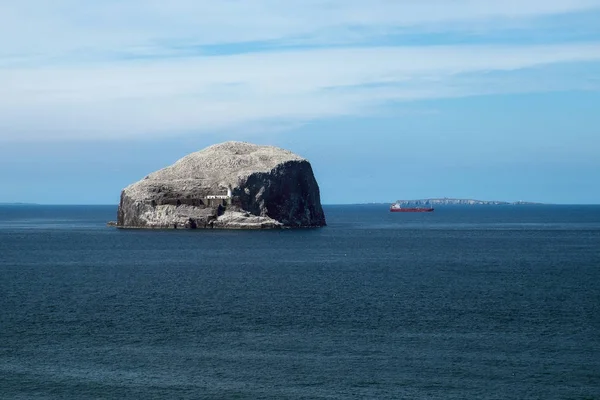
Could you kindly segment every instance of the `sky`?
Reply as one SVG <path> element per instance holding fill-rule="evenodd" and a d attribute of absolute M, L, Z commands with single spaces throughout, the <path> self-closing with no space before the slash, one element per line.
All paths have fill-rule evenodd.
<path fill-rule="evenodd" d="M 381 202 L 428 197 L 456 197 L 513 201 L 521 200 L 571 204 L 599 204 L 600 196 L 600 0 L 362 0 L 217 0 L 111 0 L 82 2 L 78 0 L 23 0 L 0 2 L 0 202 L 29 202 L 51 204 L 117 204 L 122 188 L 192 152 L 218 142 L 236 140 L 279 146 L 296 152 L 311 161 L 325 204 Z"/>

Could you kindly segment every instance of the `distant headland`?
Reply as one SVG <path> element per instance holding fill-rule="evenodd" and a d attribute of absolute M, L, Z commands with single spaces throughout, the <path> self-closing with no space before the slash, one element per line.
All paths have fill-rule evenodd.
<path fill-rule="evenodd" d="M 530 202 L 526 201 L 521 201 L 511 202 L 492 200 L 490 201 L 484 200 L 450 198 L 431 198 L 429 199 L 398 200 L 397 203 L 403 206 L 409 205 L 422 206 L 449 205 L 542 205 L 543 203 Z"/>

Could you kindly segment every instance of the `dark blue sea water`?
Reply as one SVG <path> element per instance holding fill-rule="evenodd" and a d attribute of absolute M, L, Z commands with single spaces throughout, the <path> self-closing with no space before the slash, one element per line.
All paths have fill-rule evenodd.
<path fill-rule="evenodd" d="M 122 231 L 104 226 L 115 217 L 116 207 L 4 207 L 0 207 L 0 399 L 15 399 L 411 399 L 600 399 L 600 206 L 441 207 L 431 214 L 391 214 L 385 206 L 326 206 L 329 227 L 316 230 L 263 231 Z"/>

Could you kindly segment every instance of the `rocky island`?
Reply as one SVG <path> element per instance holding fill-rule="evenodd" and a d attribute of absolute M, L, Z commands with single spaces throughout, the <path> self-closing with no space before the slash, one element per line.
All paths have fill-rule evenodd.
<path fill-rule="evenodd" d="M 122 190 L 116 224 L 120 228 L 175 229 L 251 229 L 321 227 L 327 225 L 320 201 L 320 191 L 311 166 L 307 160 L 287 150 L 270 146 L 262 146 L 241 142 L 227 142 L 212 146 L 184 157 L 172 165 L 150 174 L 140 181 L 129 186 Z"/>
<path fill-rule="evenodd" d="M 431 198 L 429 199 L 407 200 L 399 200 L 396 202 L 402 206 L 414 205 L 415 206 L 423 206 L 446 205 L 538 205 L 542 203 L 537 203 L 521 201 L 513 202 L 497 201 L 493 201 L 469 199 L 445 198 Z"/>

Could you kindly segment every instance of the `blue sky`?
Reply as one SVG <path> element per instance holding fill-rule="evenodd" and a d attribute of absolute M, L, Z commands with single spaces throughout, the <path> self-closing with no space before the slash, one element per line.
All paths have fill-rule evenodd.
<path fill-rule="evenodd" d="M 0 74 L 0 202 L 31 202 L 59 204 L 117 204 L 121 188 L 193 151 L 228 139 L 283 146 L 311 160 L 326 203 L 390 202 L 398 199 L 442 196 L 563 203 L 600 203 L 600 22 L 600 0 L 507 0 L 500 2 L 477 0 L 404 0 L 207 1 L 175 0 L 168 2 L 132 0 L 95 2 L 25 0 L 0 3 L 0 38 Z"/>

